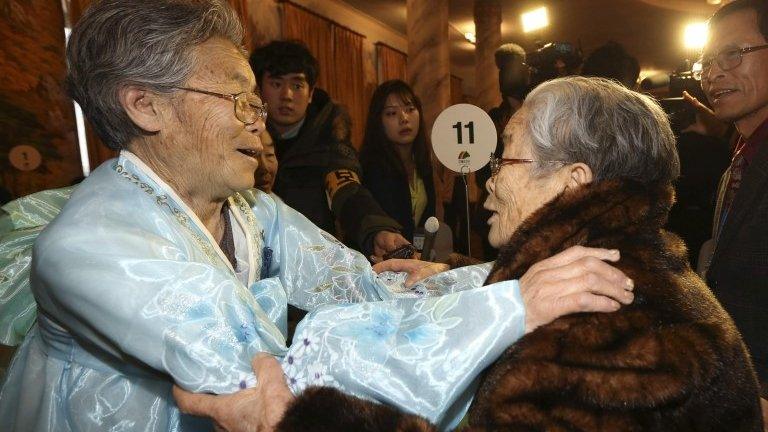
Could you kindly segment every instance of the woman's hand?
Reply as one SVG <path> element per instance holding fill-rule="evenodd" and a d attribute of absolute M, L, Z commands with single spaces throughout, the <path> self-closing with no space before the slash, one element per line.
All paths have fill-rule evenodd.
<path fill-rule="evenodd" d="M 436 263 L 412 259 L 391 259 L 375 264 L 372 269 L 379 274 L 384 271 L 407 272 L 408 276 L 405 282 L 405 287 L 409 288 L 417 282 L 435 274 L 449 270 L 448 264 Z"/>
<path fill-rule="evenodd" d="M 604 261 L 617 262 L 620 258 L 619 251 L 575 246 L 535 264 L 520 278 L 520 289 L 526 309 L 526 334 L 538 327 L 549 323 L 561 316 L 581 312 L 612 312 L 618 310 L 622 304 L 630 304 L 634 298 L 632 291 L 634 283 L 622 272 Z"/>
<path fill-rule="evenodd" d="M 275 358 L 266 354 L 258 354 L 253 358 L 252 367 L 257 377 L 257 387 L 245 389 L 229 395 L 215 395 L 190 393 L 174 385 L 173 390 L 173 395 L 180 410 L 184 413 L 213 419 L 217 429 L 229 432 L 272 432 L 282 418 L 289 404 L 294 398 L 286 384 L 282 368 Z"/>

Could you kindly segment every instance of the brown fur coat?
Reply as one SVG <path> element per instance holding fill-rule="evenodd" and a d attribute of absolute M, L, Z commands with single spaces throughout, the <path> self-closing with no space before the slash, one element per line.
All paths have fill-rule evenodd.
<path fill-rule="evenodd" d="M 622 258 L 616 266 L 635 281 L 635 302 L 614 313 L 586 313 L 563 317 L 530 333 L 513 346 L 488 370 L 470 410 L 472 431 L 498 430 L 531 431 L 762 431 L 757 382 L 743 342 L 732 321 L 703 282 L 688 266 L 685 247 L 679 238 L 661 229 L 674 199 L 671 186 L 643 186 L 633 182 L 606 181 L 557 198 L 528 218 L 502 250 L 486 283 L 521 277 L 531 265 L 574 245 L 620 249 Z"/>
<path fill-rule="evenodd" d="M 469 412 L 470 431 L 742 431 L 759 432 L 762 428 L 757 382 L 747 351 L 733 323 L 705 285 L 688 266 L 685 248 L 679 238 L 661 229 L 674 198 L 671 186 L 643 186 L 632 182 L 606 181 L 554 199 L 527 219 L 502 250 L 485 284 L 521 277 L 531 265 L 574 245 L 620 249 L 621 259 L 617 266 L 635 281 L 635 302 L 614 313 L 585 313 L 563 317 L 526 335 L 488 369 Z M 279 429 L 283 431 L 316 430 L 419 431 L 435 430 L 421 419 L 327 389 L 304 393 L 289 410 Z"/>

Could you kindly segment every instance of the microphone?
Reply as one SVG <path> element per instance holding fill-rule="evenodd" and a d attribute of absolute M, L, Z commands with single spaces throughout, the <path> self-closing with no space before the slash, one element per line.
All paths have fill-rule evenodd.
<path fill-rule="evenodd" d="M 424 226 L 425 231 L 424 244 L 422 250 L 421 256 L 421 260 L 428 261 L 432 261 L 434 253 L 433 248 L 436 235 L 440 225 L 436 217 L 432 216 L 427 219 Z"/>

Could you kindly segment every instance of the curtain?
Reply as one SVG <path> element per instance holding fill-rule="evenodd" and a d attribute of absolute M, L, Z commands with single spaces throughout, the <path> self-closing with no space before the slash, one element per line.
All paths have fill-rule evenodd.
<path fill-rule="evenodd" d="M 284 2 L 282 37 L 287 40 L 299 40 L 306 44 L 319 63 L 319 77 L 317 86 L 329 90 L 329 81 L 334 74 L 333 29 L 333 24 L 325 19 L 289 2 Z"/>
<path fill-rule="evenodd" d="M 331 95 L 335 96 L 336 100 L 347 108 L 352 122 L 351 139 L 355 148 L 359 149 L 362 143 L 366 118 L 367 107 L 370 97 L 365 91 L 362 52 L 363 40 L 362 36 L 347 29 L 334 25 L 334 58 L 345 60 L 332 62 L 334 73 L 330 80 L 329 91 Z"/>
<path fill-rule="evenodd" d="M 253 30 L 251 22 L 249 18 L 249 10 L 248 8 L 249 0 L 228 0 L 230 5 L 239 17 L 244 30 L 244 38 L 243 45 L 250 53 L 253 47 Z"/>
<path fill-rule="evenodd" d="M 351 142 L 357 149 L 361 145 L 369 96 L 365 90 L 363 64 L 363 36 L 288 1 L 282 3 L 284 7 L 282 32 L 284 39 L 301 41 L 306 44 L 319 63 L 319 75 L 317 86 L 327 91 L 334 100 L 346 107 L 352 120 Z"/>
<path fill-rule="evenodd" d="M 400 79 L 407 82 L 407 55 L 379 41 L 376 46 L 378 77 L 379 84 L 392 79 Z"/>

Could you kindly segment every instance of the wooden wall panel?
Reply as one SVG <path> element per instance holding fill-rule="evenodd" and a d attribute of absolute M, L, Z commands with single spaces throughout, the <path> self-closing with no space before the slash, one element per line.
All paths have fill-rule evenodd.
<path fill-rule="evenodd" d="M 82 171 L 76 137 L 76 129 L 72 102 L 63 91 L 62 84 L 65 75 L 64 52 L 64 20 L 61 6 L 58 1 L 44 0 L 2 0 L 0 4 L 0 177 L 5 188 L 17 197 L 44 189 L 65 186 L 82 176 Z M 40 165 L 33 169 L 36 156 L 36 151 L 42 159 Z M 20 169 L 12 165 L 9 155 L 13 155 Z"/>

